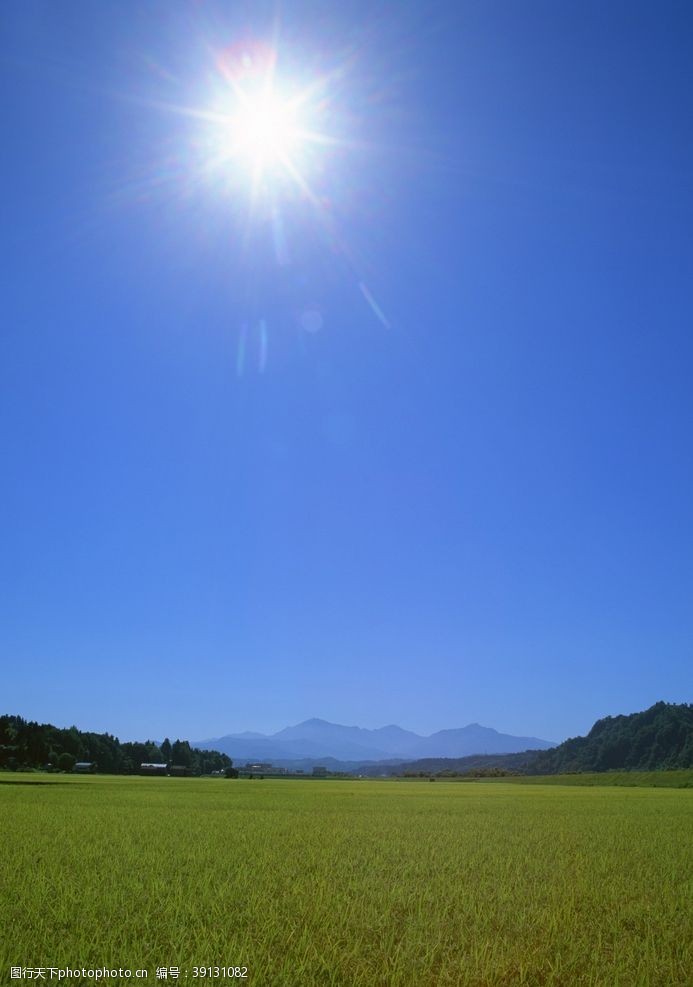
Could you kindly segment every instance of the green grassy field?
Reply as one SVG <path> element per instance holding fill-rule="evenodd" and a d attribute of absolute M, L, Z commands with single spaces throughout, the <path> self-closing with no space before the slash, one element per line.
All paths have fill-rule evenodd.
<path fill-rule="evenodd" d="M 539 784 L 556 785 L 650 787 L 693 788 L 693 769 L 681 769 L 679 770 L 653 771 L 613 771 L 594 773 L 587 772 L 565 775 L 519 776 L 499 780 L 518 784 Z M 483 779 L 492 782 L 496 779 Z"/>
<path fill-rule="evenodd" d="M 692 874 L 693 790 L 486 784 L 110 778 L 15 774 L 0 776 L 2 915 L 0 982 L 10 984 L 10 967 L 146 967 L 154 984 L 156 967 L 180 966 L 180 983 L 193 981 L 194 966 L 247 966 L 252 985 L 610 985 L 689 985 L 693 968 Z"/>

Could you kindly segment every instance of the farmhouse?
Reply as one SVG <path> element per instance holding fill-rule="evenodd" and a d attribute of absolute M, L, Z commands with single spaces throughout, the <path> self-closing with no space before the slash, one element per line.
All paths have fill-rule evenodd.
<path fill-rule="evenodd" d="M 192 769 L 186 766 L 182 765 L 171 765 L 169 769 L 169 775 L 173 777 L 181 777 L 188 776 L 192 775 Z"/>
<path fill-rule="evenodd" d="M 163 763 L 141 763 L 140 768 L 140 774 L 150 776 L 154 775 L 157 776 L 166 776 L 168 772 L 167 764 Z"/>
<path fill-rule="evenodd" d="M 76 762 L 73 769 L 74 773 L 94 773 L 97 768 L 96 762 Z"/>

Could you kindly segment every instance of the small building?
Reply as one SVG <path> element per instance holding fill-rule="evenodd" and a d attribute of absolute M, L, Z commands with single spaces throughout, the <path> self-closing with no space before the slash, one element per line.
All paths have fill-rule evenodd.
<path fill-rule="evenodd" d="M 168 772 L 168 766 L 164 763 L 141 763 L 140 768 L 140 775 L 151 776 L 166 776 Z"/>
<path fill-rule="evenodd" d="M 76 762 L 73 768 L 73 773 L 95 773 L 97 769 L 97 765 L 96 762 Z"/>
<path fill-rule="evenodd" d="M 323 766 L 314 766 L 312 770 L 313 777 L 326 777 L 328 774 L 328 769 Z"/>
<path fill-rule="evenodd" d="M 260 773 L 270 773 L 274 771 L 272 763 L 262 762 L 250 763 L 249 761 L 245 766 L 245 770 L 248 771 Z"/>
<path fill-rule="evenodd" d="M 192 775 L 192 769 L 186 766 L 182 765 L 171 765 L 168 772 L 170 776 L 175 777 L 183 777 Z"/>

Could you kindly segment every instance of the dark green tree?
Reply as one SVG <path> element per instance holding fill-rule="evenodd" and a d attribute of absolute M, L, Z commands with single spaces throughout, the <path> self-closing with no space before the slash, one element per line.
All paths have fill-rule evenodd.
<path fill-rule="evenodd" d="M 70 772 L 74 767 L 76 760 L 74 755 L 65 751 L 58 756 L 58 770 L 66 772 Z"/>
<path fill-rule="evenodd" d="M 193 767 L 193 753 L 187 741 L 181 741 L 177 739 L 172 745 L 171 756 L 171 760 L 174 765 L 181 765 L 187 767 Z"/>

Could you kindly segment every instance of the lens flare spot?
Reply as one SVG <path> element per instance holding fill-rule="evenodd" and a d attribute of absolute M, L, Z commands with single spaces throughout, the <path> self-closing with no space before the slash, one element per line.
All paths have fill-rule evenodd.
<path fill-rule="evenodd" d="M 317 308 L 311 307 L 303 310 L 300 315 L 299 320 L 301 329 L 305 332 L 313 334 L 319 332 L 323 326 L 323 318 L 321 313 Z"/>

